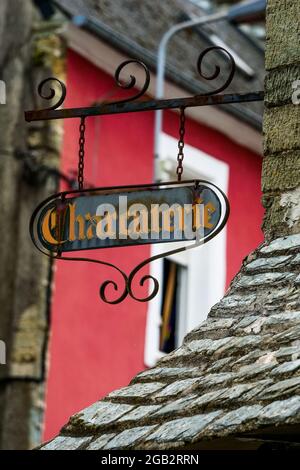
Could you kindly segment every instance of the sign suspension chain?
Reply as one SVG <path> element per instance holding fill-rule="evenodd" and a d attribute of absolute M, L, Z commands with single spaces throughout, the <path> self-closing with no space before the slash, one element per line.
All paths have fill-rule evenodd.
<path fill-rule="evenodd" d="M 78 172 L 78 190 L 82 190 L 84 186 L 84 166 L 85 146 L 85 128 L 86 130 L 85 121 L 85 117 L 81 117 L 79 129 L 80 136 L 79 139 L 79 151 Z"/>
<path fill-rule="evenodd" d="M 66 211 L 65 196 L 63 192 L 56 208 L 56 214 L 57 236 L 59 242 L 57 246 L 57 256 L 61 258 L 62 250 L 62 246 L 61 241 L 65 228 Z M 79 140 L 79 150 L 78 173 L 78 189 L 83 191 L 84 183 L 84 167 L 85 145 L 85 128 L 86 130 L 85 121 L 85 117 L 81 117 L 80 121 L 79 132 L 80 135 Z"/>
<path fill-rule="evenodd" d="M 176 168 L 177 178 L 178 182 L 180 182 L 183 171 L 184 147 L 185 126 L 185 108 L 181 106 L 180 111 L 180 124 L 179 133 L 178 150 L 179 148 L 177 159 L 177 170 Z"/>

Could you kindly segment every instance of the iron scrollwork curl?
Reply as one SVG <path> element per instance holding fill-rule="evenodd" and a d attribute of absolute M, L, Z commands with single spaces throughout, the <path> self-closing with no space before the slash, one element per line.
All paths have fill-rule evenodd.
<path fill-rule="evenodd" d="M 99 292 L 100 297 L 105 303 L 112 304 L 116 304 L 120 303 L 127 297 L 128 293 L 128 279 L 125 273 L 115 266 L 111 264 L 110 265 L 110 266 L 118 270 L 122 275 L 125 281 L 125 286 L 121 295 L 115 299 L 110 301 L 107 297 L 105 292 L 107 287 L 111 284 L 116 292 L 119 288 L 117 283 L 113 280 L 107 280 L 102 283 L 100 287 Z"/>
<path fill-rule="evenodd" d="M 153 281 L 153 288 L 150 294 L 145 297 L 140 298 L 138 297 L 134 294 L 132 284 L 135 277 L 138 272 L 145 266 L 155 259 L 156 259 L 156 257 L 152 257 L 152 258 L 147 259 L 135 267 L 131 272 L 128 278 L 128 285 L 127 287 L 129 295 L 135 300 L 139 302 L 146 302 L 152 300 L 157 294 L 159 290 L 159 283 L 157 279 L 153 276 L 151 274 L 147 274 L 142 277 L 139 282 L 139 286 L 143 287 L 146 281 Z"/>
<path fill-rule="evenodd" d="M 65 99 L 66 95 L 66 87 L 64 83 L 60 80 L 58 78 L 52 77 L 48 77 L 39 83 L 38 88 L 38 93 L 41 98 L 47 100 L 51 100 L 56 97 L 56 92 L 55 88 L 49 87 L 49 88 L 46 86 L 51 82 L 55 82 L 59 84 L 60 90 L 60 96 L 58 100 L 51 106 L 47 108 L 43 108 L 43 110 L 54 110 L 61 106 L 63 103 Z M 44 89 L 48 88 L 48 93 L 46 95 L 44 91 Z"/>
<path fill-rule="evenodd" d="M 207 54 L 213 51 L 223 52 L 229 60 L 229 64 L 230 68 L 228 77 L 224 84 L 218 88 L 209 92 L 204 93 L 200 95 L 207 96 L 214 95 L 219 93 L 225 90 L 229 86 L 233 79 L 235 72 L 235 62 L 233 57 L 227 50 L 222 47 L 218 46 L 211 46 L 202 52 L 199 56 L 197 63 L 197 69 L 199 74 L 203 79 L 211 81 L 216 79 L 220 75 L 221 69 L 219 65 L 215 65 L 215 69 L 213 73 L 209 76 L 204 73 L 202 68 L 203 66 L 203 61 Z"/>
<path fill-rule="evenodd" d="M 123 70 L 130 64 L 134 64 L 139 66 L 143 69 L 145 74 L 145 78 L 143 86 L 139 92 L 132 96 L 124 99 L 109 104 L 113 104 L 126 103 L 137 99 L 146 93 L 150 83 L 150 73 L 148 68 L 142 61 L 136 60 L 131 59 L 123 62 L 118 67 L 115 72 L 115 81 L 118 87 L 125 89 L 130 89 L 134 88 L 137 82 L 136 77 L 130 74 L 129 81 L 125 82 L 121 81 L 120 77 Z"/>

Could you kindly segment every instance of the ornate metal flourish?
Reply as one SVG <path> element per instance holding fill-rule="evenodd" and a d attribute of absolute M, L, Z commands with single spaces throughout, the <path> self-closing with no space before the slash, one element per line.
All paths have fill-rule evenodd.
<path fill-rule="evenodd" d="M 224 84 L 218 88 L 209 92 L 201 94 L 207 96 L 214 95 L 223 91 L 230 85 L 234 76 L 235 72 L 235 62 L 233 57 L 227 50 L 222 47 L 218 46 L 212 46 L 203 51 L 199 56 L 197 63 L 197 69 L 199 74 L 203 79 L 208 80 L 214 80 L 220 75 L 221 69 L 219 65 L 215 65 L 215 70 L 213 74 L 209 76 L 205 75 L 202 70 L 203 62 L 204 59 L 210 52 L 215 51 L 222 52 L 226 55 L 229 60 L 230 69 L 228 77 Z"/>
<path fill-rule="evenodd" d="M 56 203 L 59 202 L 61 211 L 68 195 L 94 193 L 97 189 L 76 190 L 61 193 L 51 196 L 38 205 L 32 215 L 30 222 L 30 233 L 33 243 L 40 252 L 53 259 L 57 259 L 67 261 L 83 261 L 100 265 L 108 266 L 121 274 L 123 281 L 123 288 L 114 280 L 110 279 L 103 282 L 100 286 L 99 291 L 100 297 L 105 303 L 112 304 L 117 304 L 122 302 L 128 295 L 135 300 L 139 302 L 146 302 L 151 300 L 155 297 L 159 290 L 159 283 L 157 279 L 150 274 L 143 275 L 138 282 L 139 286 L 143 287 L 147 281 L 151 281 L 153 284 L 152 288 L 146 296 L 140 297 L 134 293 L 133 283 L 137 276 L 143 268 L 152 262 L 165 257 L 171 255 L 195 248 L 207 242 L 221 231 L 225 225 L 228 219 L 230 210 L 228 201 L 224 193 L 215 184 L 205 181 L 197 180 L 193 181 L 171 182 L 166 183 L 132 186 L 128 186 L 125 188 L 143 188 L 185 184 L 189 183 L 204 184 L 212 187 L 220 193 L 224 204 L 223 213 L 220 221 L 210 234 L 203 239 L 196 239 L 192 244 L 184 245 L 180 247 L 151 257 L 138 264 L 128 275 L 122 270 L 114 264 L 104 261 L 83 257 L 62 256 L 62 252 L 58 249 L 56 253 L 51 252 L 42 246 L 37 235 L 37 221 L 39 216 L 46 207 L 49 208 L 49 203 L 53 202 L 53 208 L 57 208 Z M 111 300 L 108 296 L 107 289 L 110 285 L 118 294 L 117 298 Z M 121 187 L 106 188 L 112 190 L 123 188 Z M 99 191 L 105 188 L 98 188 Z"/>
<path fill-rule="evenodd" d="M 132 64 L 138 65 L 142 67 L 145 73 L 145 79 L 144 84 L 140 91 L 136 94 L 130 97 L 112 103 L 126 103 L 137 99 L 146 93 L 150 83 L 150 73 L 148 68 L 143 62 L 136 60 L 127 60 L 119 65 L 115 72 L 115 79 L 116 83 L 120 88 L 127 89 L 132 89 L 136 84 L 136 77 L 130 74 L 130 79 L 127 83 L 120 80 L 120 76 L 122 71 L 127 65 Z"/>
<path fill-rule="evenodd" d="M 50 77 L 45 79 L 41 82 L 40 83 L 38 87 L 38 93 L 41 98 L 47 100 L 51 100 L 55 97 L 56 93 L 56 91 L 53 87 L 44 86 L 50 83 L 48 82 L 55 82 L 59 84 L 61 93 L 59 98 L 58 101 L 51 106 L 47 108 L 43 108 L 43 111 L 48 110 L 54 110 L 56 109 L 63 104 L 64 101 L 66 96 L 66 87 L 64 83 L 58 79 L 54 77 Z M 46 88 L 48 92 L 46 95 L 44 92 Z"/>

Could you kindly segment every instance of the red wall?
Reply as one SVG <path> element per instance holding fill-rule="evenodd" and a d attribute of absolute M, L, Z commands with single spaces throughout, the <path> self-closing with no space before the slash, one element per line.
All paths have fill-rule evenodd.
<path fill-rule="evenodd" d="M 108 268 L 82 262 L 59 261 L 56 265 L 52 311 L 50 350 L 50 362 L 47 387 L 44 440 L 55 435 L 71 414 L 99 399 L 114 389 L 126 385 L 135 374 L 144 368 L 143 359 L 147 304 L 138 303 L 129 298 L 119 305 L 108 305 L 99 300 L 99 285 L 106 279 L 118 279 L 122 287 L 122 279 Z M 260 203 L 260 157 L 231 141 L 222 134 L 188 119 L 186 127 L 186 142 L 230 164 L 229 197 L 231 209 L 227 235 L 228 282 L 239 269 L 242 260 L 262 239 L 260 228 L 263 212 Z M 153 166 L 153 112 L 138 113 L 87 119 L 85 176 L 88 183 L 99 186 L 121 185 L 151 182 Z M 76 54 L 70 51 L 68 55 L 66 107 L 87 106 L 100 99 L 115 86 L 113 79 Z M 81 252 L 82 255 L 114 263 L 127 272 L 149 255 L 149 246 Z M 77 168 L 79 119 L 69 119 L 64 121 L 64 139 L 62 161 L 62 171 L 66 173 Z M 164 118 L 164 131 L 177 138 L 178 132 L 178 116 L 171 112 L 166 112 Z"/>

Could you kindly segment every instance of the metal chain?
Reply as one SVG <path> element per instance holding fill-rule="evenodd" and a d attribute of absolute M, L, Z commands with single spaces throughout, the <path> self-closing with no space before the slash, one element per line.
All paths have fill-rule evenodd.
<path fill-rule="evenodd" d="M 179 133 L 178 150 L 179 148 L 177 159 L 177 167 L 176 171 L 177 175 L 177 180 L 181 182 L 181 176 L 183 172 L 183 167 L 184 151 L 183 153 L 184 145 L 185 125 L 185 108 L 183 107 L 181 108 L 180 109 L 180 124 Z"/>
<path fill-rule="evenodd" d="M 81 119 L 79 129 L 80 134 L 79 143 L 79 152 L 78 173 L 78 186 L 79 190 L 82 190 L 84 185 L 84 163 L 85 147 L 84 149 L 85 143 L 85 127 L 86 129 L 85 122 L 85 117 L 81 117 Z"/>

